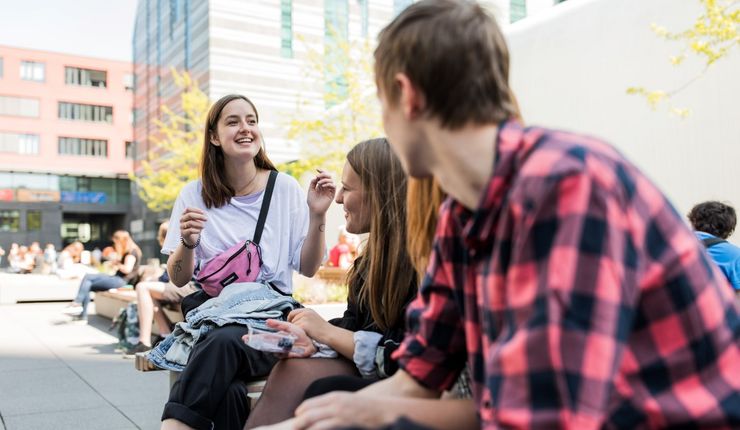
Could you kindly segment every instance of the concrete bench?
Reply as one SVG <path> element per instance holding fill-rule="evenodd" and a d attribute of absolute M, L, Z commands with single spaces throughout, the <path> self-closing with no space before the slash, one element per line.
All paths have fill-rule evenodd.
<path fill-rule="evenodd" d="M 81 279 L 62 279 L 55 275 L 29 274 L 20 274 L 0 273 L 0 304 L 13 304 L 23 302 L 56 301 L 68 301 L 73 299 L 76 295 L 78 291 Z"/>
<path fill-rule="evenodd" d="M 144 372 L 157 371 L 161 371 L 165 370 L 158 367 L 148 360 L 146 351 L 140 353 L 136 353 L 134 362 L 136 370 Z M 265 385 L 267 378 L 260 378 L 246 383 L 249 397 L 256 400 L 260 397 Z M 175 382 L 176 382 L 180 375 L 180 372 L 173 371 L 169 371 L 169 381 L 170 389 Z"/>
<path fill-rule="evenodd" d="M 121 309 L 126 307 L 128 304 L 136 301 L 136 293 L 133 289 L 127 288 L 122 288 L 101 292 L 96 292 L 94 298 L 96 314 L 113 320 L 117 317 Z M 165 305 L 162 309 L 169 320 L 174 323 L 179 322 L 183 320 L 179 305 Z M 154 333 L 161 333 L 155 321 L 152 331 Z"/>

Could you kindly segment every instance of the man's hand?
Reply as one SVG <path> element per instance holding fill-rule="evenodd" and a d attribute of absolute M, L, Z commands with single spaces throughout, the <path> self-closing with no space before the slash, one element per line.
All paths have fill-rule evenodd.
<path fill-rule="evenodd" d="M 388 412 L 390 408 L 386 404 L 389 399 L 385 399 L 361 393 L 334 392 L 306 400 L 296 409 L 293 429 L 306 429 L 310 430 L 344 428 L 348 427 L 371 428 L 377 428 L 391 423 L 398 418 L 393 414 Z"/>
<path fill-rule="evenodd" d="M 291 430 L 295 429 L 294 424 L 295 419 L 292 418 L 285 421 L 271 425 L 257 427 L 253 430 Z"/>

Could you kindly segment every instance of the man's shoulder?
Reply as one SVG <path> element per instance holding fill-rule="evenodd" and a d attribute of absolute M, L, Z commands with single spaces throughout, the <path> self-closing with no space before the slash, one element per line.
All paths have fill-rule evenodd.
<path fill-rule="evenodd" d="M 654 184 L 630 161 L 613 146 L 604 140 L 584 134 L 544 128 L 532 127 L 525 130 L 524 139 L 535 140 L 519 169 L 518 176 L 522 178 L 541 180 L 554 187 L 559 181 L 576 176 L 585 177 L 590 186 L 603 191 L 612 192 L 629 200 L 636 196 L 644 200 L 663 200 L 662 194 Z"/>
<path fill-rule="evenodd" d="M 527 167 L 539 169 L 550 174 L 561 172 L 566 174 L 572 171 L 586 171 L 591 169 L 602 168 L 607 165 L 613 167 L 619 164 L 628 163 L 624 156 L 611 145 L 604 140 L 592 136 L 566 131 L 536 127 L 531 127 L 524 130 L 523 139 L 533 141 L 530 145 L 531 149 L 525 154 Z"/>

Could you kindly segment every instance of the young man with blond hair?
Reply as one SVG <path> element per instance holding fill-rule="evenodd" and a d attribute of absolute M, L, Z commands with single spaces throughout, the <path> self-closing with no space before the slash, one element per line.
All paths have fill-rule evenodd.
<path fill-rule="evenodd" d="M 525 128 L 515 119 L 516 105 L 508 84 L 508 50 L 497 24 L 476 3 L 450 0 L 424 0 L 409 7 L 381 32 L 375 55 L 376 78 L 386 132 L 406 171 L 413 177 L 435 177 L 450 197 L 441 209 L 430 265 L 416 301 L 409 306 L 406 339 L 395 355 L 401 369 L 396 375 L 355 394 L 333 393 L 304 402 L 296 411 L 295 428 L 377 427 L 496 428 L 738 428 L 740 424 L 740 321 L 731 288 L 665 197 L 640 171 L 606 143 L 585 136 L 535 127 Z M 466 364 L 471 371 L 474 401 L 438 400 L 439 393 L 451 386 Z"/>

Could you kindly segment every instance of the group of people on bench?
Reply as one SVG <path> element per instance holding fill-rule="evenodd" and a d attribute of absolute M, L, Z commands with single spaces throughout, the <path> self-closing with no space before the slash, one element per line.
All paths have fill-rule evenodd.
<path fill-rule="evenodd" d="M 375 55 L 375 78 L 387 137 L 361 141 L 347 155 L 338 192 L 330 175 L 319 169 L 305 195 L 294 178 L 276 171 L 266 154 L 256 105 L 242 95 L 227 95 L 212 105 L 206 120 L 199 180 L 186 184 L 176 200 L 163 246 L 171 283 L 180 287 L 188 286 L 198 265 L 215 259 L 238 243 L 249 244 L 258 228 L 265 198 L 269 205 L 257 251 L 261 267 L 253 282 L 227 284 L 219 294 L 196 291 L 184 299 L 185 327 L 151 350 L 150 357 L 165 358 L 183 346 L 171 340 L 193 336 L 179 380 L 173 385 L 162 415 L 162 429 L 197 428 L 235 429 L 268 425 L 272 428 L 385 428 L 389 429 L 464 428 L 740 428 L 740 317 L 731 286 L 683 220 L 646 176 L 610 145 L 588 136 L 524 125 L 508 81 L 509 53 L 499 26 L 479 4 L 459 0 L 422 0 L 406 8 L 380 33 Z M 333 199 L 344 208 L 347 232 L 368 236 L 348 275 L 349 295 L 345 315 L 328 322 L 290 299 L 292 272 L 312 277 L 325 257 L 325 215 Z M 244 343 L 250 323 L 289 333 L 295 337 L 292 353 L 276 354 L 255 349 Z M 218 311 L 236 305 L 242 294 L 264 303 L 280 302 L 278 317 L 265 319 L 265 312 L 227 317 Z M 245 382 L 268 376 L 261 400 L 251 405 Z M 467 396 L 442 396 L 468 372 L 471 389 Z M 201 325 L 205 313 L 211 316 L 211 325 Z"/>

